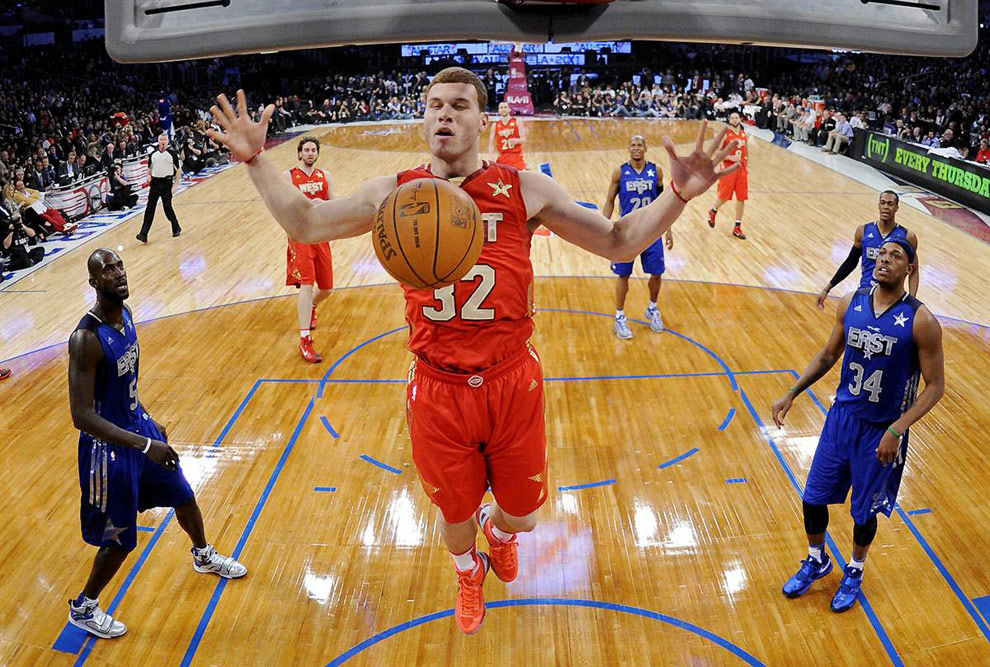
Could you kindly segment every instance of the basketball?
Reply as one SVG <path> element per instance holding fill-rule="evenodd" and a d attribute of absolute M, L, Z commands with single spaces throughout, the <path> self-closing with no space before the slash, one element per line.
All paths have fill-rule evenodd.
<path fill-rule="evenodd" d="M 476 262 L 481 252 L 483 237 L 481 214 L 476 204 L 462 189 L 445 180 L 434 178 L 422 178 L 405 183 L 394 190 L 380 205 L 372 233 L 375 252 L 379 260 L 388 273 L 401 283 L 410 287 L 432 289 L 449 285 L 461 279 Z"/>

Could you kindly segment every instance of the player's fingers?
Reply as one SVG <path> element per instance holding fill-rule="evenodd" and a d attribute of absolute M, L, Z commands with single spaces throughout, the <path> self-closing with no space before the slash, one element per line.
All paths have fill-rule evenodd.
<path fill-rule="evenodd" d="M 219 106 L 229 123 L 231 123 L 236 120 L 237 116 L 225 94 L 222 93 L 216 97 Z"/>
<path fill-rule="evenodd" d="M 724 160 L 738 147 L 738 140 L 732 140 L 722 148 L 709 154 L 712 158 L 713 162 L 720 162 Z"/>
<path fill-rule="evenodd" d="M 267 125 L 273 115 L 275 108 L 273 104 L 270 104 L 263 110 L 260 121 L 261 125 Z"/>
<path fill-rule="evenodd" d="M 738 163 L 736 163 L 727 168 L 720 169 L 715 171 L 715 175 L 719 179 L 740 168 L 742 166 Z"/>
<path fill-rule="evenodd" d="M 209 110 L 211 114 L 218 124 L 225 130 L 228 128 L 229 124 L 228 120 L 221 110 L 217 105 L 212 105 Z"/>
<path fill-rule="evenodd" d="M 695 151 L 699 152 L 704 150 L 704 139 L 707 127 L 707 120 L 702 120 L 699 126 L 698 134 L 696 138 Z"/>
<path fill-rule="evenodd" d="M 248 115 L 247 109 L 246 96 L 243 89 L 238 89 L 236 93 L 237 106 L 237 110 L 240 117 L 247 117 Z"/>
<path fill-rule="evenodd" d="M 712 142 L 710 142 L 708 147 L 705 151 L 707 155 L 712 156 L 715 152 L 721 145 L 727 132 L 727 128 L 723 127 L 721 131 L 716 135 Z"/>
<path fill-rule="evenodd" d="M 673 160 L 679 159 L 675 150 L 675 146 L 673 142 L 669 136 L 665 135 L 662 138 L 662 143 L 670 158 Z"/>

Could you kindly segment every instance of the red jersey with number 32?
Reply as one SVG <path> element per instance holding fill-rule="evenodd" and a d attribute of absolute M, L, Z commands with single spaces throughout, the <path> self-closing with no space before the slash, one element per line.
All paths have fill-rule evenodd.
<path fill-rule="evenodd" d="M 453 372 L 474 372 L 493 366 L 519 350 L 533 334 L 533 272 L 530 256 L 532 234 L 527 226 L 527 217 L 517 169 L 484 161 L 482 168 L 466 177 L 459 186 L 474 200 L 482 214 L 484 241 L 479 260 L 461 280 L 451 286 L 435 289 L 415 289 L 402 285 L 406 302 L 406 319 L 410 329 L 408 348 L 430 366 Z M 427 166 L 397 174 L 397 185 L 421 178 L 435 178 Z"/>
<path fill-rule="evenodd" d="M 311 175 L 307 175 L 301 168 L 293 167 L 290 172 L 293 185 L 303 192 L 308 198 L 325 200 L 329 199 L 329 189 L 327 180 L 324 172 L 320 169 L 314 169 Z"/>

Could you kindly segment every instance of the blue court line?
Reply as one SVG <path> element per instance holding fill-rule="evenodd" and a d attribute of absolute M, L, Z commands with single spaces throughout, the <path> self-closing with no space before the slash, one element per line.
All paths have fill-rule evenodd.
<path fill-rule="evenodd" d="M 736 413 L 736 409 L 731 407 L 726 416 L 721 424 L 718 428 L 719 431 L 724 431 L 728 426 L 732 420 Z"/>
<path fill-rule="evenodd" d="M 673 465 L 691 456 L 699 451 L 698 448 L 694 448 L 682 454 L 658 465 L 657 467 L 660 469 L 664 469 Z"/>
<path fill-rule="evenodd" d="M 123 598 L 148 556 L 174 515 L 174 509 L 169 509 L 162 522 L 157 529 L 122 584 L 120 589 L 106 610 L 107 613 L 112 615 Z M 231 429 L 260 385 L 261 381 L 257 380 L 249 391 L 214 442 L 213 447 L 218 447 Z M 86 644 L 80 644 L 82 650 L 75 664 L 76 667 L 83 665 L 96 642 L 97 638 L 84 632 L 82 639 Z M 78 629 L 67 623 L 55 643 L 58 644 L 63 635 L 71 628 Z M 78 647 L 70 652 L 74 653 L 79 651 Z"/>
<path fill-rule="evenodd" d="M 693 339 L 668 328 L 666 332 L 682 339 L 700 348 L 715 360 L 724 369 L 724 374 L 728 376 L 733 391 L 738 391 L 738 386 L 734 374 L 720 357 L 711 350 Z M 572 309 L 551 309 L 541 309 L 541 312 L 555 312 L 566 313 L 585 314 L 603 317 L 614 317 L 614 314 Z M 628 317 L 628 321 L 648 326 L 647 322 Z"/>
<path fill-rule="evenodd" d="M 362 454 L 359 458 L 371 464 L 397 475 L 402 473 L 403 471 L 376 460 L 366 454 Z"/>
<path fill-rule="evenodd" d="M 597 139 L 599 138 L 597 133 L 592 124 L 590 124 L 586 119 L 583 123 L 592 133 L 596 140 Z"/>
<path fill-rule="evenodd" d="M 314 487 L 314 491 L 317 492 L 334 492 L 337 490 L 336 487 Z"/>
<path fill-rule="evenodd" d="M 622 375 L 592 376 L 573 376 L 545 377 L 543 381 L 579 381 L 602 380 L 651 379 L 685 378 L 702 377 L 728 377 L 724 371 L 654 374 Z M 332 384 L 406 384 L 406 379 L 343 378 L 333 379 L 314 379 L 264 378 L 261 382 L 292 384 L 317 384 L 321 383 Z M 782 369 L 772 369 L 770 370 L 735 371 L 733 375 L 760 375 L 788 373 L 793 371 Z"/>
<path fill-rule="evenodd" d="M 812 401 L 819 409 L 823 414 L 827 414 L 827 408 L 825 408 L 823 404 L 809 387 L 802 393 L 806 393 Z M 787 371 L 793 376 L 795 380 L 798 380 L 800 377 L 799 373 L 795 370 L 791 369 L 792 370 Z"/>
<path fill-rule="evenodd" d="M 703 628 L 668 615 L 626 605 L 590 600 L 559 598 L 520 598 L 504 600 L 486 601 L 486 608 L 490 610 L 507 607 L 550 606 L 578 608 L 588 608 L 622 613 L 651 619 L 679 629 L 685 630 L 719 646 L 752 667 L 763 667 L 763 663 L 740 647 L 725 639 Z M 338 667 L 365 650 L 401 632 L 433 621 L 452 616 L 455 610 L 448 609 L 420 617 L 392 627 L 363 641 L 331 660 L 325 667 Z"/>
<path fill-rule="evenodd" d="M 581 141 L 581 137 L 574 126 L 570 120 L 564 120 L 567 125 L 571 130 L 575 137 L 578 141 Z"/>
<path fill-rule="evenodd" d="M 912 516 L 931 513 L 932 510 L 928 508 L 918 509 L 912 510 L 907 512 L 907 514 Z"/>
<path fill-rule="evenodd" d="M 321 416 L 320 420 L 325 429 L 330 433 L 333 438 L 339 438 L 339 435 L 333 428 L 330 424 L 326 416 Z"/>
<path fill-rule="evenodd" d="M 803 489 L 770 435 L 768 430 L 749 400 L 745 391 L 741 391 L 740 395 L 753 420 L 768 444 L 798 495 L 803 497 Z M 888 655 L 893 665 L 902 666 L 903 663 L 870 603 L 865 593 L 861 591 L 858 598 L 862 608 Z M 829 532 L 826 532 L 826 541 L 830 551 L 838 564 L 844 569 L 846 564 L 837 545 Z"/>
<path fill-rule="evenodd" d="M 136 529 L 139 532 L 154 532 L 156 528 L 145 526 L 137 526 Z"/>
<path fill-rule="evenodd" d="M 326 382 L 330 375 L 350 356 L 364 347 L 384 337 L 408 328 L 404 325 L 403 326 L 381 333 L 357 345 L 349 350 L 336 360 L 327 370 L 321 379 L 316 396 L 318 398 L 322 398 Z"/>
<path fill-rule="evenodd" d="M 546 162 L 540 165 L 540 171 L 549 177 L 553 178 L 553 175 L 550 163 Z"/>
<path fill-rule="evenodd" d="M 250 517 L 231 555 L 235 559 L 239 557 L 249 537 L 300 434 L 314 407 L 315 398 L 311 396 L 300 419 L 285 446 L 281 456 L 270 476 L 265 488 L 260 496 Z M 189 665 L 195 653 L 215 610 L 224 589 L 229 580 L 224 578 L 220 578 L 180 664 L 184 667 Z"/>
<path fill-rule="evenodd" d="M 976 607 L 978 609 L 985 619 L 990 620 L 990 596 L 985 596 L 981 597 L 975 598 L 972 601 Z"/>
<path fill-rule="evenodd" d="M 590 488 L 612 485 L 616 483 L 616 479 L 608 479 L 605 480 L 583 484 L 566 486 L 559 486 L 557 491 L 565 491 L 580 490 Z"/>
<path fill-rule="evenodd" d="M 748 482 L 748 478 L 729 478 L 724 481 L 728 484 L 735 484 L 744 483 Z"/>
<path fill-rule="evenodd" d="M 909 517 L 909 513 L 905 512 L 899 505 L 895 505 L 895 510 L 898 514 L 941 575 L 943 579 L 969 614 L 986 640 L 990 643 L 990 629 L 973 606 L 969 598 L 963 592 L 961 588 L 914 524 Z M 827 415 L 827 410 L 818 402 L 818 407 L 823 414 Z"/>

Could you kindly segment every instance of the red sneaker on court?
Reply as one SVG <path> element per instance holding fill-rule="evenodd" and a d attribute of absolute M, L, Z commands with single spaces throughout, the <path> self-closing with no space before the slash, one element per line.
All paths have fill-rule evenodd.
<path fill-rule="evenodd" d="M 300 338 L 299 348 L 302 358 L 309 363 L 318 363 L 322 362 L 322 358 L 315 350 L 313 346 L 313 341 L 311 337 L 304 338 Z"/>

